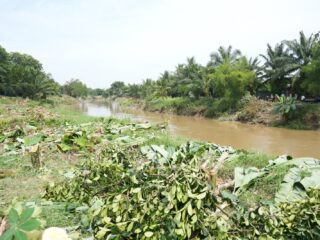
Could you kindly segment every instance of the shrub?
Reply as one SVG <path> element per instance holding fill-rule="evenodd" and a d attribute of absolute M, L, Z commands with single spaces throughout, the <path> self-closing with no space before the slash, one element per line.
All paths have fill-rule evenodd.
<path fill-rule="evenodd" d="M 285 97 L 287 96 L 280 96 L 276 95 L 278 101 L 275 105 L 274 107 L 274 111 L 282 116 L 283 120 L 287 122 L 289 120 L 293 117 L 293 115 L 297 108 L 297 105 L 296 98 L 295 98 L 291 96 Z"/>

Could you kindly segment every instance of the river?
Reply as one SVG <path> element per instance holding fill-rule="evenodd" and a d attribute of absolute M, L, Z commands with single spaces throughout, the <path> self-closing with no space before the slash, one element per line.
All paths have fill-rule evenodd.
<path fill-rule="evenodd" d="M 320 158 L 320 131 L 293 130 L 255 125 L 243 124 L 238 122 L 224 121 L 188 116 L 180 116 L 171 114 L 155 113 L 140 111 L 136 110 L 124 111 L 115 103 L 108 105 L 103 103 L 81 102 L 81 109 L 86 115 L 105 117 L 112 116 L 120 118 L 130 118 L 139 121 L 156 123 L 163 122 L 167 122 L 169 130 L 172 134 L 189 138 L 213 142 L 222 145 L 234 146 L 234 148 L 250 150 L 276 155 L 288 154 L 294 157 L 313 157 Z"/>

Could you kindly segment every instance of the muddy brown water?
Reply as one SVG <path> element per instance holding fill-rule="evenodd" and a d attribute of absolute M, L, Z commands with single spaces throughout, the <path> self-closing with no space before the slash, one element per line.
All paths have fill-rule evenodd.
<path fill-rule="evenodd" d="M 188 116 L 181 116 L 170 114 L 154 113 L 135 110 L 130 110 L 124 111 L 115 103 L 110 104 L 87 102 L 81 102 L 81 110 L 88 115 L 93 116 L 98 116 L 103 117 L 112 116 L 120 118 L 130 118 L 139 121 L 156 123 L 163 122 L 167 122 L 169 130 L 172 134 L 193 139 L 213 142 L 222 145 L 233 146 L 234 148 L 250 150 L 276 155 L 288 154 L 294 157 L 311 157 L 320 158 L 320 131 L 291 130 L 287 129 L 262 126 L 263 125 L 255 125 L 243 124 L 238 122 L 224 121 Z"/>

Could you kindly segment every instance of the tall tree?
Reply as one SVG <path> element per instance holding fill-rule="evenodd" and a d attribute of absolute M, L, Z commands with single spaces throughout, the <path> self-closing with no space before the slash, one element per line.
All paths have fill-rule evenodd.
<path fill-rule="evenodd" d="M 293 54 L 293 56 L 300 65 L 305 65 L 309 63 L 311 61 L 313 53 L 313 50 L 315 46 L 319 41 L 319 33 L 316 34 L 312 34 L 308 37 L 306 37 L 302 30 L 299 34 L 299 40 L 295 39 L 290 41 L 287 40 L 283 41 L 288 47 L 289 49 Z"/>
<path fill-rule="evenodd" d="M 47 95 L 56 93 L 59 87 L 57 83 L 53 80 L 52 76 L 47 74 L 43 71 L 42 64 L 38 60 L 27 54 L 23 54 L 16 52 L 14 52 L 9 54 L 7 59 L 8 63 L 6 69 L 6 75 L 5 79 L 1 78 L 1 88 L 0 93 L 5 95 L 14 96 L 18 96 L 34 98 L 40 98 L 38 97 L 46 98 Z"/>
<path fill-rule="evenodd" d="M 313 54 L 312 52 L 313 57 L 311 61 L 306 65 L 302 68 L 302 73 L 304 74 L 305 78 L 301 86 L 305 90 L 308 95 L 315 96 L 320 96 L 320 43 L 318 43 L 315 47 L 314 45 Z"/>
<path fill-rule="evenodd" d="M 304 83 L 305 76 L 303 72 L 301 72 L 301 67 L 306 66 L 312 59 L 315 46 L 319 41 L 319 33 L 315 34 L 311 34 L 308 38 L 302 31 L 299 34 L 299 38 L 297 41 L 296 39 L 289 41 L 283 41 L 288 47 L 295 61 L 298 65 L 296 69 L 297 70 L 293 79 L 293 89 L 295 93 L 299 93 L 302 94 L 304 89 L 302 86 L 303 81 Z"/>
<path fill-rule="evenodd" d="M 229 46 L 226 48 L 222 46 L 220 46 L 217 52 L 213 52 L 210 56 L 210 62 L 209 60 L 208 66 L 210 66 L 215 67 L 225 63 L 231 63 L 231 64 L 237 61 L 241 56 L 241 51 L 237 49 L 232 50 L 232 46 Z"/>
<path fill-rule="evenodd" d="M 267 47 L 267 51 L 266 55 L 260 55 L 265 61 L 263 66 L 264 70 L 264 75 L 262 76 L 263 82 L 269 85 L 269 89 L 272 93 L 277 94 L 281 94 L 284 90 L 288 88 L 291 83 L 292 75 L 291 75 L 299 66 L 295 60 L 289 52 L 289 50 L 285 47 L 284 43 L 279 43 L 273 49 L 268 43 Z"/>
<path fill-rule="evenodd" d="M 0 94 L 8 95 L 6 94 L 8 90 L 7 87 L 7 81 L 9 66 L 8 58 L 9 60 L 9 55 L 4 48 L 0 46 Z"/>
<path fill-rule="evenodd" d="M 63 87 L 63 92 L 68 95 L 74 97 L 86 97 L 88 94 L 88 90 L 87 86 L 78 79 L 72 79 L 69 81 L 67 81 Z"/>
<path fill-rule="evenodd" d="M 124 96 L 124 95 L 126 91 L 126 86 L 124 82 L 120 81 L 116 81 L 111 84 L 110 89 L 111 95 L 118 97 L 120 97 Z"/>
<path fill-rule="evenodd" d="M 214 88 L 216 97 L 220 98 L 219 111 L 225 111 L 236 107 L 242 97 L 248 92 L 254 81 L 256 77 L 255 71 L 250 70 L 247 61 L 243 59 L 233 64 L 226 62 L 217 67 L 215 73 L 212 74 Z"/>

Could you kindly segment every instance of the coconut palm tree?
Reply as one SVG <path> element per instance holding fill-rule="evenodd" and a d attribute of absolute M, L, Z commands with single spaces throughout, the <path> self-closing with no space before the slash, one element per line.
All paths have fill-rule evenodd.
<path fill-rule="evenodd" d="M 295 40 L 287 41 L 288 40 L 283 41 L 288 47 L 288 49 L 292 52 L 294 57 L 300 65 L 305 65 L 307 64 L 311 61 L 312 57 L 313 50 L 315 46 L 316 43 L 319 42 L 319 33 L 315 34 L 311 34 L 308 38 L 305 35 L 302 30 L 299 34 L 299 40 L 293 39 Z"/>
<path fill-rule="evenodd" d="M 215 67 L 227 62 L 232 63 L 236 62 L 241 56 L 241 51 L 237 49 L 233 50 L 231 45 L 226 48 L 222 46 L 221 45 L 218 49 L 218 51 L 216 52 L 211 53 L 210 58 L 210 62 L 209 60 L 208 66 L 212 66 Z"/>
<path fill-rule="evenodd" d="M 35 96 L 38 97 L 38 96 L 42 98 L 42 99 L 46 99 L 48 95 L 54 95 L 58 93 L 60 88 L 59 84 L 58 83 L 54 81 L 51 74 L 44 74 L 41 76 L 39 76 L 35 78 L 34 84 L 34 88 Z"/>
<path fill-rule="evenodd" d="M 291 84 L 292 74 L 296 71 L 299 66 L 294 59 L 287 48 L 286 49 L 284 43 L 279 43 L 273 49 L 268 43 L 267 47 L 267 51 L 266 55 L 260 55 L 265 61 L 263 67 L 264 74 L 262 76 L 262 81 L 267 84 L 269 84 L 269 89 L 272 93 L 279 94 L 284 93 L 287 89 L 289 85 L 287 84 Z"/>
<path fill-rule="evenodd" d="M 288 47 L 296 63 L 298 64 L 296 70 L 294 77 L 293 76 L 292 86 L 295 93 L 303 93 L 303 89 L 302 86 L 305 79 L 304 73 L 302 71 L 301 73 L 301 68 L 309 64 L 313 57 L 313 51 L 317 43 L 319 43 L 319 33 L 315 34 L 312 34 L 308 37 L 306 37 L 302 30 L 299 34 L 299 40 L 283 41 Z"/>

